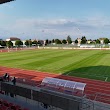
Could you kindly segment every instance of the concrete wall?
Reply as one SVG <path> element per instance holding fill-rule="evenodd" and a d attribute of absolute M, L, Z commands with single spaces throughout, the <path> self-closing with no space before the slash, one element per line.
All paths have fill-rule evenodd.
<path fill-rule="evenodd" d="M 52 106 L 60 108 L 64 110 L 79 110 L 79 107 L 80 101 L 77 101 L 72 98 L 69 98 L 65 96 L 54 93 L 53 95 L 51 92 L 47 91 L 49 92 L 47 92 L 40 90 L 41 88 L 34 90 L 32 90 L 32 86 L 30 89 L 30 87 L 17 85 L 16 86 L 10 83 L 6 83 L 2 82 L 1 85 L 1 87 L 3 91 L 7 91 L 7 92 L 15 94 L 21 96 L 37 101 L 50 105 L 52 105 Z"/>

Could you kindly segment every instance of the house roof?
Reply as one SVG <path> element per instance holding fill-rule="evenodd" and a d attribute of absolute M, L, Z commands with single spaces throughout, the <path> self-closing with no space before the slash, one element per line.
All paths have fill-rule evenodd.
<path fill-rule="evenodd" d="M 21 40 L 19 38 L 15 37 L 10 37 L 10 40 L 12 41 Z"/>
<path fill-rule="evenodd" d="M 15 1 L 13 0 L 0 0 L 0 4 L 2 4 L 8 2 Z"/>

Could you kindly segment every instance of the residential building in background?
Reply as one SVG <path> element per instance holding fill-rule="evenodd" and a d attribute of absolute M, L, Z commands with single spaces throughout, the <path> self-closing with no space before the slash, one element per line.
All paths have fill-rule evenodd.
<path fill-rule="evenodd" d="M 18 40 L 21 40 L 19 38 L 15 37 L 11 37 L 5 40 L 7 41 L 11 41 L 13 44 L 13 46 L 15 46 L 15 42 Z"/>

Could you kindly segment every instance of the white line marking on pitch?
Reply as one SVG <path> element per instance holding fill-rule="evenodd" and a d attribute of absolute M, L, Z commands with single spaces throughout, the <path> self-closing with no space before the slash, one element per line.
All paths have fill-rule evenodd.
<path fill-rule="evenodd" d="M 108 79 L 108 77 L 106 77 L 105 81 L 109 80 Z"/>
<path fill-rule="evenodd" d="M 65 75 L 68 75 L 72 73 L 73 72 L 70 72 Z"/>

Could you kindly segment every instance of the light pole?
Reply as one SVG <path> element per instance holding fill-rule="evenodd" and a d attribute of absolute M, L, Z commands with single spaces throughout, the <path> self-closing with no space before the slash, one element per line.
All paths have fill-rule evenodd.
<path fill-rule="evenodd" d="M 29 39 L 29 47 L 31 47 L 31 39 Z"/>

